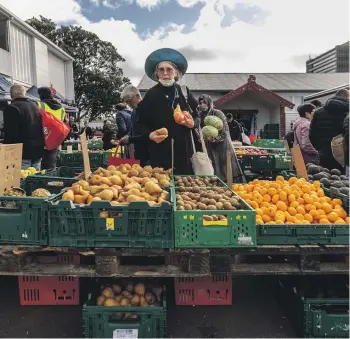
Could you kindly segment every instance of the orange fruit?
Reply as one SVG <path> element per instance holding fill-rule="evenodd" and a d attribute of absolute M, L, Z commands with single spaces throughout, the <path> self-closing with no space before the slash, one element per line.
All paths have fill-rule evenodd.
<path fill-rule="evenodd" d="M 288 201 L 291 202 L 295 201 L 296 199 L 295 195 L 293 194 L 289 194 L 288 197 Z"/>
<path fill-rule="evenodd" d="M 290 207 L 294 207 L 295 208 L 299 206 L 299 203 L 296 201 L 292 201 L 289 205 Z"/>
<path fill-rule="evenodd" d="M 263 214 L 263 212 L 261 208 L 256 208 L 255 211 L 257 216 L 262 216 Z"/>
<path fill-rule="evenodd" d="M 332 212 L 333 208 L 331 204 L 327 203 L 324 203 L 322 206 L 322 208 L 325 212 L 327 214 L 331 212 Z"/>
<path fill-rule="evenodd" d="M 292 191 L 290 187 L 285 187 L 281 190 L 284 192 L 288 195 L 292 193 Z"/>
<path fill-rule="evenodd" d="M 277 190 L 274 188 L 270 188 L 268 189 L 268 193 L 271 197 L 276 194 L 277 194 Z"/>
<path fill-rule="evenodd" d="M 319 221 L 319 224 L 330 224 L 330 221 L 329 220 L 325 218 L 321 218 Z"/>
<path fill-rule="evenodd" d="M 349 224 L 350 220 L 350 219 L 347 215 L 347 217 L 345 217 L 345 222 Z"/>
<path fill-rule="evenodd" d="M 269 194 L 265 194 L 263 197 L 263 201 L 268 202 L 272 201 L 271 200 L 271 196 Z"/>
<path fill-rule="evenodd" d="M 317 190 L 317 193 L 318 197 L 324 197 L 325 195 L 323 189 L 322 190 L 321 188 Z"/>
<path fill-rule="evenodd" d="M 299 213 L 298 212 L 295 216 L 296 219 L 299 220 L 304 220 L 304 215 Z"/>
<path fill-rule="evenodd" d="M 304 199 L 302 198 L 298 198 L 297 201 L 300 205 L 304 205 L 305 203 Z"/>
<path fill-rule="evenodd" d="M 325 216 L 326 214 L 324 210 L 322 209 L 318 209 L 316 210 L 320 216 L 323 215 Z"/>
<path fill-rule="evenodd" d="M 336 198 L 335 200 L 334 198 L 331 202 L 333 206 L 340 205 L 338 206 L 342 206 L 342 201 L 340 199 Z"/>
<path fill-rule="evenodd" d="M 269 207 L 270 205 L 268 202 L 264 201 L 260 204 L 260 207 Z"/>
<path fill-rule="evenodd" d="M 284 181 L 284 180 L 283 176 L 277 176 L 276 179 L 276 181 Z"/>
<path fill-rule="evenodd" d="M 252 197 L 252 200 L 256 202 L 260 205 L 264 200 L 262 196 L 258 193 L 254 193 Z"/>
<path fill-rule="evenodd" d="M 338 218 L 339 220 L 339 217 L 337 213 L 333 212 L 332 212 L 328 214 L 327 217 L 330 222 L 335 222 Z"/>
<path fill-rule="evenodd" d="M 297 213 L 296 209 L 294 207 L 290 207 L 289 206 L 288 211 L 290 214 L 290 215 L 295 216 Z"/>
<path fill-rule="evenodd" d="M 276 224 L 276 222 L 274 221 L 270 221 L 265 224 Z"/>
<path fill-rule="evenodd" d="M 285 191 L 281 191 L 279 194 L 280 200 L 283 201 L 287 201 L 287 193 Z"/>
<path fill-rule="evenodd" d="M 302 185 L 301 189 L 303 193 L 310 193 L 311 189 L 310 190 L 310 186 L 309 184 L 305 184 L 303 185 Z"/>
<path fill-rule="evenodd" d="M 278 211 L 275 215 L 275 221 L 280 220 L 284 221 L 282 223 L 285 221 L 286 217 L 284 214 L 285 213 L 279 212 Z"/>
<path fill-rule="evenodd" d="M 271 201 L 275 204 L 280 200 L 279 194 L 275 194 L 275 196 L 274 194 Z"/>
<path fill-rule="evenodd" d="M 267 222 L 271 221 L 271 219 L 269 215 L 265 214 L 262 216 L 262 220 L 265 222 Z"/>
<path fill-rule="evenodd" d="M 248 204 L 254 209 L 255 209 L 259 207 L 259 205 L 254 201 L 252 201 Z"/>
<path fill-rule="evenodd" d="M 306 212 L 307 211 L 316 210 L 316 207 L 315 206 L 311 204 L 307 204 L 305 207 Z"/>
<path fill-rule="evenodd" d="M 314 202 L 312 197 L 308 196 L 310 195 L 306 196 L 304 195 L 303 197 L 305 201 L 306 204 L 313 204 L 313 202 Z"/>
<path fill-rule="evenodd" d="M 267 194 L 267 188 L 261 188 L 259 191 L 259 192 L 262 196 L 266 194 Z"/>
<path fill-rule="evenodd" d="M 323 204 L 327 202 L 325 198 L 326 197 L 321 197 L 323 198 L 319 198 L 319 203 Z"/>
<path fill-rule="evenodd" d="M 335 213 L 341 218 L 343 218 L 343 219 L 347 217 L 347 213 L 346 212 L 343 208 L 339 206 L 339 208 L 336 208 L 332 211 Z"/>
<path fill-rule="evenodd" d="M 313 202 L 315 203 L 313 204 L 316 208 L 317 209 L 321 209 L 322 207 L 321 203 L 317 202 Z"/>
<path fill-rule="evenodd" d="M 310 214 L 307 213 L 304 215 L 304 219 L 310 222 L 310 224 L 313 220 L 313 216 Z"/>
<path fill-rule="evenodd" d="M 301 195 L 298 190 L 294 190 L 293 192 L 292 190 L 292 194 L 295 196 L 296 200 L 301 197 Z"/>
<path fill-rule="evenodd" d="M 341 218 L 337 219 L 334 223 L 335 224 L 346 224 L 346 222 Z"/>
<path fill-rule="evenodd" d="M 287 207 L 288 208 L 286 204 L 282 201 L 278 201 L 276 204 L 277 209 L 281 211 L 287 211 Z"/>
<path fill-rule="evenodd" d="M 290 222 L 294 223 L 296 220 L 297 219 L 293 216 L 290 216 L 290 215 L 286 217 L 288 222 Z"/>
<path fill-rule="evenodd" d="M 327 203 L 331 203 L 331 200 L 333 200 L 329 197 L 325 196 L 324 199 L 325 199 Z"/>
<path fill-rule="evenodd" d="M 288 183 L 293 184 L 299 180 L 295 177 L 292 177 L 288 179 Z"/>
<path fill-rule="evenodd" d="M 318 181 L 314 181 L 313 184 L 313 186 L 317 189 L 321 187 L 320 182 Z"/>
<path fill-rule="evenodd" d="M 307 220 L 303 220 L 302 223 L 303 224 L 311 224 L 311 222 Z"/>
<path fill-rule="evenodd" d="M 310 212 L 309 210 L 309 214 L 314 218 L 312 219 L 318 219 L 319 218 L 319 214 L 316 210 L 312 210 Z"/>
<path fill-rule="evenodd" d="M 297 214 L 298 213 L 304 215 L 305 214 L 305 210 L 304 207 L 300 206 L 296 207 Z"/>

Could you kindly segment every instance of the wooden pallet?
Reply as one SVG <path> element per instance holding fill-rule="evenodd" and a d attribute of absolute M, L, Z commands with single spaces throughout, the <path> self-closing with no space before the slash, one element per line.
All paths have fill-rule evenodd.
<path fill-rule="evenodd" d="M 174 249 L 170 250 L 160 249 L 96 249 L 92 250 L 73 248 L 53 248 L 34 246 L 0 246 L 0 275 L 70 275 L 82 277 L 130 277 L 134 276 L 157 277 L 205 276 L 216 273 L 223 273 L 235 275 L 275 275 L 298 274 L 347 274 L 349 270 L 348 265 L 349 246 L 338 245 L 330 246 L 321 245 L 303 246 L 269 246 L 265 245 L 252 249 Z M 49 254 L 74 254 L 80 256 L 80 265 L 69 264 L 43 264 L 39 257 Z"/>

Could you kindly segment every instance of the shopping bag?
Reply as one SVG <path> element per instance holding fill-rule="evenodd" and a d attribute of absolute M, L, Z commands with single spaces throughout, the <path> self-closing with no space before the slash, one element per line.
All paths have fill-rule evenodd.
<path fill-rule="evenodd" d="M 191 162 L 193 171 L 195 175 L 206 175 L 210 176 L 214 175 L 214 169 L 211 161 L 207 153 L 207 151 L 200 127 L 199 126 L 199 130 L 200 140 L 202 144 L 203 152 L 197 152 L 196 149 L 195 145 L 192 131 L 190 131 L 192 144 L 193 148 L 193 152 L 194 152 L 191 158 Z"/>
<path fill-rule="evenodd" d="M 47 112 L 41 108 L 39 108 L 41 114 L 42 120 L 42 124 L 44 136 L 45 146 L 47 150 L 53 150 L 58 148 L 65 140 L 70 132 L 70 127 L 65 123 L 58 119 L 53 115 L 51 113 Z"/>
<path fill-rule="evenodd" d="M 344 138 L 341 134 L 334 137 L 333 138 L 331 142 L 331 146 L 332 152 L 334 158 L 340 165 L 344 167 L 345 165 L 345 157 L 344 142 Z"/>

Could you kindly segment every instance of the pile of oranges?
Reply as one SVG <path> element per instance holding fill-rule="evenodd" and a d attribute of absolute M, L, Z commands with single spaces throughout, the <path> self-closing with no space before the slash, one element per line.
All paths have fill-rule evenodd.
<path fill-rule="evenodd" d="M 295 177 L 286 180 L 281 176 L 277 176 L 276 181 L 254 180 L 248 184 L 234 184 L 232 189 L 256 211 L 256 224 L 349 224 L 349 219 L 340 199 L 332 199 L 326 196 L 318 181 L 311 183 L 307 182 L 303 177 L 299 179 Z"/>

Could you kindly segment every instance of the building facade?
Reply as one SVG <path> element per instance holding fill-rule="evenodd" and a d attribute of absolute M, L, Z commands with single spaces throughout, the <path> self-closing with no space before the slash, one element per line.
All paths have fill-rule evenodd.
<path fill-rule="evenodd" d="M 225 114 L 230 113 L 239 121 L 243 122 L 251 134 L 258 134 L 268 124 L 279 124 L 279 133 L 280 137 L 284 137 L 287 132 L 290 131 L 292 124 L 299 116 L 296 108 L 304 102 L 304 97 L 321 91 L 348 83 L 349 79 L 349 73 L 314 74 L 298 73 L 256 73 L 252 75 L 248 73 L 187 73 L 180 82 L 185 83 L 197 99 L 202 94 L 209 94 L 212 98 L 216 108 L 222 110 Z M 142 95 L 156 83 L 144 76 L 138 86 Z"/>
<path fill-rule="evenodd" d="M 349 41 L 341 45 L 338 45 L 332 49 L 312 59 L 311 59 L 306 62 L 306 69 L 307 73 L 339 73 L 344 72 L 349 73 Z"/>
<path fill-rule="evenodd" d="M 0 5 L 0 76 L 4 77 L 12 83 L 20 83 L 29 88 L 34 85 L 38 87 L 45 86 L 53 87 L 68 102 L 74 102 L 73 60 L 71 56 L 58 47 L 45 37 L 30 26 Z"/>

